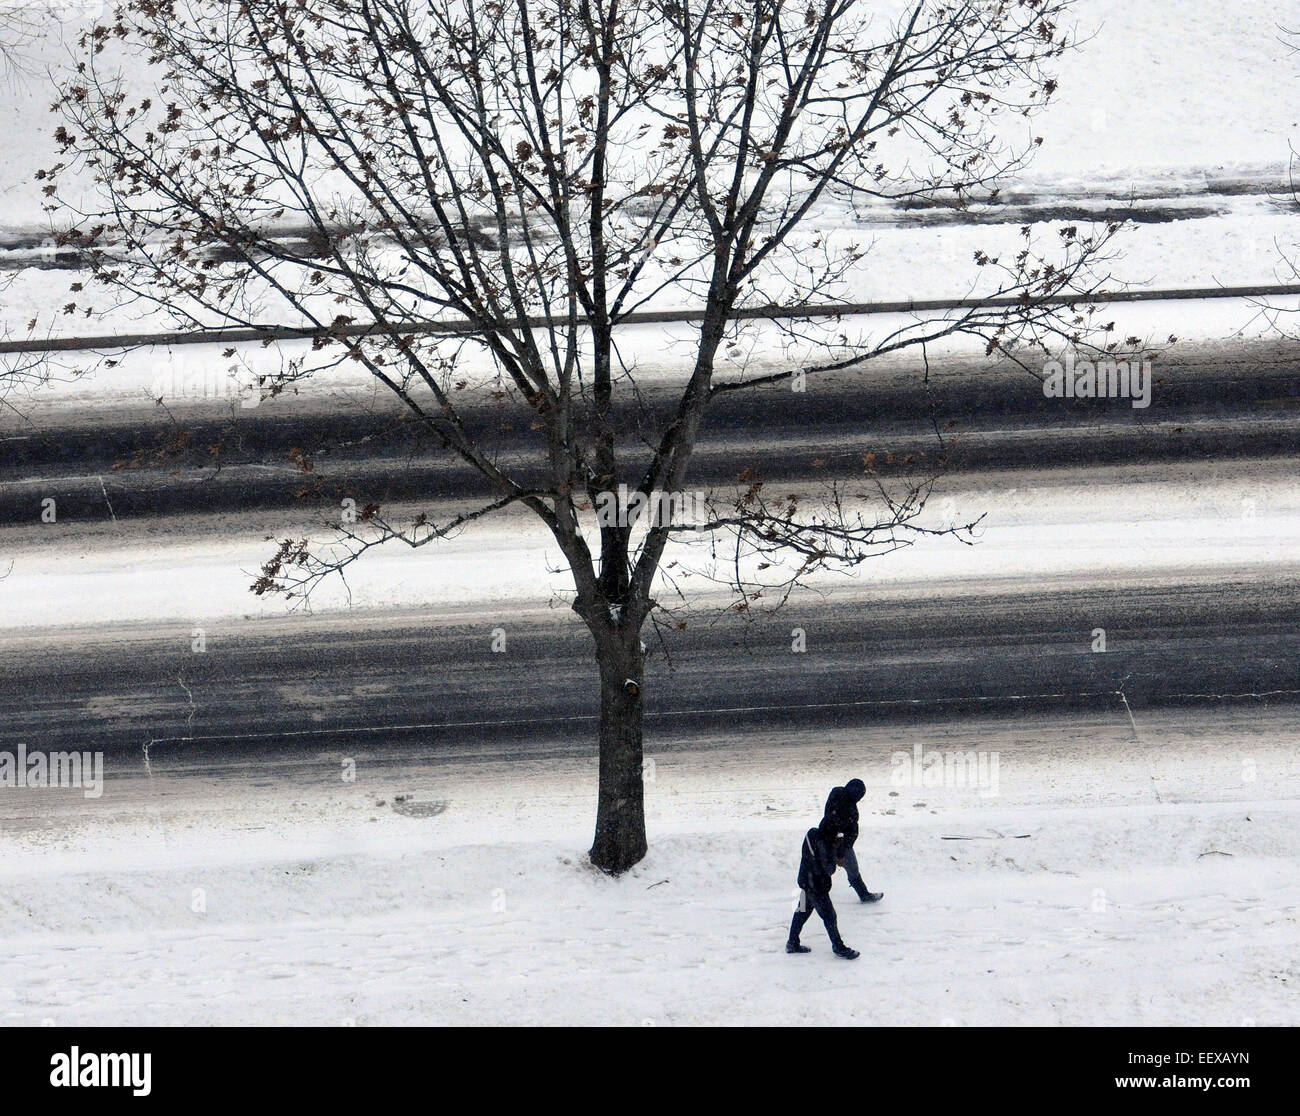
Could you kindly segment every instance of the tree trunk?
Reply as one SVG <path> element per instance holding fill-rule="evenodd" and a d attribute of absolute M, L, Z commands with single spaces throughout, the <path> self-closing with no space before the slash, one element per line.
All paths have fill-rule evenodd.
<path fill-rule="evenodd" d="M 601 682 L 599 792 L 595 839 L 589 855 L 593 865 L 616 875 L 638 863 L 647 851 L 644 811 L 642 731 L 643 717 L 643 658 L 638 637 L 632 636 L 632 647 L 607 645 L 598 649 Z"/>

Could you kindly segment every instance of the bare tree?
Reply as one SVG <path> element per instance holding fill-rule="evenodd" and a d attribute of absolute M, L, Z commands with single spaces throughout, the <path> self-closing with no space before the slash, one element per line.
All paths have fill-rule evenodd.
<path fill-rule="evenodd" d="M 35 56 L 38 45 L 48 34 L 52 20 L 79 13 L 88 18 L 102 13 L 103 5 L 95 0 L 0 0 L 0 81 L 14 89 L 23 83 L 38 80 Z M 52 373 L 50 362 L 42 354 L 17 352 L 0 355 L 0 409 L 18 413 L 12 401 L 14 389 L 29 388 L 48 381 Z M 0 295 L 13 286 L 18 273 L 0 276 Z M 11 341 L 11 328 L 8 322 L 0 323 L 0 341 Z M 26 329 L 29 335 L 37 323 L 31 321 Z"/>
<path fill-rule="evenodd" d="M 33 41 L 41 35 L 42 23 L 40 15 L 26 0 L 0 0 L 0 80 L 12 85 L 29 70 L 28 51 Z M 24 354 L 0 359 L 0 407 L 8 406 L 7 400 L 15 385 L 26 383 L 39 376 L 41 362 Z M 0 293 L 12 285 L 14 276 L 0 277 Z"/>
<path fill-rule="evenodd" d="M 44 23 L 49 17 L 48 11 L 42 15 L 29 0 L 0 0 L 0 79 L 12 83 L 19 74 L 26 73 L 30 68 L 29 47 L 42 34 Z"/>
<path fill-rule="evenodd" d="M 1280 304 L 1270 299 L 1262 299 L 1257 302 L 1259 319 L 1278 334 L 1293 341 L 1296 337 L 1294 322 L 1298 309 L 1292 304 Z M 1280 243 L 1274 240 L 1275 260 L 1274 277 L 1282 282 L 1294 283 L 1300 280 L 1300 243 Z M 1294 203 L 1300 208 L 1300 152 L 1292 142 L 1288 148 L 1288 166 L 1287 189 Z M 1292 54 L 1300 55 L 1300 30 L 1279 24 L 1280 39 Z"/>
<path fill-rule="evenodd" d="M 360 362 L 432 437 L 484 479 L 494 496 L 447 521 L 394 522 L 377 507 L 323 552 L 302 538 L 283 541 L 253 591 L 300 594 L 386 542 L 422 547 L 512 505 L 528 509 L 548 527 L 573 576 L 573 608 L 592 634 L 600 679 L 600 775 L 593 864 L 617 873 L 646 852 L 642 782 L 643 632 L 668 541 L 685 529 L 730 537 L 738 557 L 729 575 L 739 608 L 829 567 L 852 566 L 926 531 L 918 519 L 928 482 L 878 488 L 875 512 L 835 491 L 811 510 L 795 498 L 768 499 L 753 472 L 743 472 L 731 498 L 714 497 L 704 523 L 598 514 L 620 482 L 642 497 L 681 493 L 711 402 L 724 394 L 865 365 L 883 355 L 965 334 L 1014 359 L 1032 346 L 1081 340 L 1087 316 L 1078 308 L 1104 279 L 1097 268 L 1115 228 L 1057 230 L 1041 254 L 1028 230 L 1005 257 L 975 253 L 973 304 L 860 339 L 791 321 L 783 328 L 815 346 L 814 357 L 765 374 L 718 374 L 718 351 L 760 308 L 842 288 L 865 265 L 860 245 L 808 231 L 835 206 L 970 204 L 995 200 L 998 180 L 1022 166 L 1039 142 L 1024 122 L 1056 89 L 1051 67 L 1071 45 L 1063 0 L 913 0 L 898 11 L 849 0 L 454 0 L 128 0 L 84 39 L 85 60 L 61 98 L 63 162 L 47 172 L 52 199 L 64 174 L 89 169 L 100 183 L 104 213 L 81 213 L 65 240 L 88 254 L 98 281 L 197 330 L 262 323 L 272 307 L 314 333 L 314 350 L 262 384 L 268 394 L 333 361 Z M 698 309 L 698 329 L 670 412 L 620 437 L 614 411 L 638 386 L 620 359 L 615 333 L 633 313 L 666 300 Z M 489 425 L 475 422 L 461 369 L 467 343 L 492 361 L 494 398 L 527 414 L 535 433 L 531 472 L 511 471 L 495 453 Z M 123 52 L 148 59 L 158 88 L 143 96 L 118 76 Z M 472 338 L 449 340 L 429 323 L 461 321 Z"/>
<path fill-rule="evenodd" d="M 21 414 L 14 402 L 15 391 L 21 397 L 23 393 L 49 381 L 53 376 L 52 364 L 42 353 L 20 352 L 0 353 L 0 411 Z M 0 296 L 13 285 L 17 277 L 17 272 L 6 276 L 0 276 Z M 9 340 L 9 328 L 7 324 L 0 326 L 0 342 Z M 28 322 L 29 335 L 36 322 Z M 76 376 L 75 370 L 70 374 Z"/>

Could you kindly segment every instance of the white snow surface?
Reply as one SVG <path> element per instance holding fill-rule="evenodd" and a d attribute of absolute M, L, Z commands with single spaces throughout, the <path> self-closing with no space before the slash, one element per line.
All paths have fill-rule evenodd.
<path fill-rule="evenodd" d="M 138 757 L 109 757 L 104 798 L 86 803 L 77 791 L 3 791 L 0 857 L 0 1019 L 9 1024 L 746 1024 L 1176 1024 L 1267 1025 L 1300 1023 L 1299 765 L 1293 745 L 1297 714 L 1264 709 L 1138 714 L 1137 737 L 1117 706 L 1074 718 L 996 719 L 827 733 L 726 734 L 704 749 L 675 753 L 671 725 L 659 729 L 647 795 L 651 853 L 622 879 L 605 878 L 584 863 L 594 811 L 595 758 L 525 762 L 481 757 L 471 740 L 457 759 L 385 765 L 382 744 L 356 758 L 357 781 L 345 784 L 334 752 L 220 774 L 202 768 L 143 777 Z M 815 915 L 803 932 L 811 955 L 784 954 L 800 841 L 830 786 L 858 775 L 868 784 L 858 851 L 869 885 L 886 892 L 880 905 L 859 906 L 839 875 L 833 890 L 844 938 L 863 955 L 851 964 L 834 958 Z M 999 752 L 999 791 L 891 785 L 891 754 L 915 748 Z M 411 796 L 404 813 L 394 812 L 395 795 Z"/>
<path fill-rule="evenodd" d="M 1173 168 L 1215 169 L 1286 165 L 1298 124 L 1286 107 L 1293 99 L 1296 60 L 1284 32 L 1295 23 L 1275 0 L 1238 0 L 1226 5 L 1197 0 L 1152 0 L 1139 4 L 1117 0 L 1084 0 L 1072 9 L 1081 49 L 1061 63 L 1058 92 L 1032 128 L 1046 140 L 1032 168 L 1034 179 L 1064 185 L 1095 182 L 1099 176 L 1121 176 L 1134 182 L 1150 181 Z M 30 45 L 26 70 L 0 85 L 0 126 L 14 141 L 0 170 L 1 224 L 41 223 L 41 194 L 33 174 L 57 161 L 50 79 L 70 73 L 76 36 L 108 8 L 96 0 L 70 4 L 55 0 L 44 38 Z M 907 8 L 897 0 L 870 0 L 870 7 L 892 17 Z M 9 0 L 38 10 L 46 0 Z"/>
<path fill-rule="evenodd" d="M 1293 278 L 1282 256 L 1300 242 L 1300 218 L 1289 198 L 1288 171 L 1297 125 L 1286 113 L 1296 69 L 1276 3 L 1260 0 L 1213 6 L 1196 0 L 1162 0 L 1139 5 L 1089 0 L 1074 9 L 1083 46 L 1062 67 L 1059 92 L 1045 112 L 1022 131 L 1043 137 L 1045 143 L 1026 174 L 1007 184 L 1006 196 L 1065 206 L 1109 200 L 1113 209 L 1157 198 L 1158 206 L 1186 207 L 1185 219 L 1136 224 L 1122 234 L 1108 287 L 1207 288 L 1288 282 Z M 824 297 L 860 301 L 965 297 L 991 277 L 972 265 L 975 250 L 1008 257 L 1020 246 L 1016 216 L 1003 225 L 909 227 L 906 213 L 858 224 L 833 205 L 809 221 L 806 233 L 870 249 L 860 266 Z M 0 125 L 10 140 L 10 157 L 0 167 L 0 238 L 44 236 L 50 226 L 36 172 L 57 161 L 49 106 L 55 95 L 50 78 L 68 74 L 73 41 L 85 21 L 63 4 L 43 40 L 30 46 L 30 72 L 0 83 Z M 84 275 L 28 269 L 14 275 L 0 302 L 0 330 L 13 337 L 136 331 L 170 326 L 165 316 L 114 306 L 112 293 L 71 294 L 68 287 Z M 688 293 L 672 286 L 652 304 L 655 309 L 680 307 Z M 263 321 L 292 324 L 288 311 L 270 300 Z M 903 7 L 893 0 L 872 0 L 872 7 L 894 15 Z M 1054 238 L 1051 216 L 1038 215 L 1046 240 Z M 778 284 L 764 291 L 776 302 L 785 297 Z"/>

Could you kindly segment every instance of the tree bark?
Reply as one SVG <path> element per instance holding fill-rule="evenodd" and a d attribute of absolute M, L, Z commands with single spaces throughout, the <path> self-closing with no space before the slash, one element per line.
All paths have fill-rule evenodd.
<path fill-rule="evenodd" d="M 632 635 L 630 647 L 622 639 L 598 643 L 601 690 L 599 741 L 599 792 L 595 837 L 589 856 L 595 867 L 617 875 L 641 861 L 647 850 L 644 810 L 643 759 L 643 657 L 638 636 Z"/>

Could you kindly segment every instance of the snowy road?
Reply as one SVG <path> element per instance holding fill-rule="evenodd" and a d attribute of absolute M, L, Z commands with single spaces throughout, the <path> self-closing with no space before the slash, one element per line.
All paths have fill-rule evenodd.
<path fill-rule="evenodd" d="M 800 393 L 786 383 L 722 394 L 713 404 L 687 480 L 690 485 L 727 486 L 745 466 L 771 481 L 863 481 L 865 454 L 876 476 L 928 475 L 941 465 L 947 476 L 992 470 L 1101 466 L 1293 455 L 1300 450 L 1300 365 L 1292 346 L 1275 339 L 1168 346 L 1154 362 L 1150 407 L 1132 407 L 1130 399 L 1078 400 L 1045 398 L 1040 381 L 1013 363 L 995 367 L 960 353 L 934 359 L 928 370 L 914 355 L 809 379 Z M 298 395 L 276 398 L 249 410 L 221 396 L 216 378 L 224 366 L 215 346 L 158 379 L 174 391 L 210 391 L 216 398 L 171 398 L 163 408 L 148 398 L 148 369 L 166 368 L 137 353 L 131 366 L 36 397 L 18 414 L 0 412 L 0 526 L 35 524 L 45 498 L 54 498 L 66 523 L 105 524 L 135 518 L 231 510 L 282 509 L 284 523 L 315 523 L 348 496 L 363 504 L 476 498 L 491 493 L 478 471 L 441 453 L 402 416 L 401 409 L 358 381 L 325 377 Z M 663 330 L 637 329 L 637 396 L 621 395 L 616 421 L 620 439 L 633 445 L 674 409 L 684 368 Z M 500 462 L 527 480 L 545 457 L 527 411 L 467 395 L 457 400 L 462 418 Z M 724 369 L 727 380 L 783 372 L 798 362 L 740 357 Z M 631 455 L 627 482 L 636 483 L 644 464 Z M 1212 302 L 1187 313 L 1222 310 Z"/>
<path fill-rule="evenodd" d="M 38 789 L 0 789 L 0 1021 L 16 1024 L 245 1023 L 883 1023 L 1298 1024 L 1300 708 L 1277 696 L 1219 701 L 1178 695 L 1296 689 L 1300 519 L 1295 457 L 1279 456 L 959 473 L 934 506 L 941 517 L 989 513 L 978 546 L 937 543 L 885 560 L 766 624 L 701 623 L 671 637 L 677 673 L 655 664 L 648 735 L 650 856 L 618 882 L 583 865 L 594 812 L 595 760 L 584 709 L 588 656 L 537 534 L 515 521 L 454 541 L 436 559 L 381 556 L 353 581 L 358 611 L 326 596 L 316 617 L 291 617 L 246 592 L 280 511 L 64 524 L 57 547 L 42 525 L 5 530 L 3 745 L 107 748 L 104 796 Z M 814 921 L 804 932 L 811 956 L 783 954 L 800 833 L 817 818 L 828 787 L 856 775 L 867 782 L 861 855 L 885 903 L 868 909 L 839 899 L 845 939 L 864 954 L 852 967 L 831 957 Z M 997 758 L 997 786 L 893 784 L 916 749 Z M 262 739 L 184 743 L 170 737 L 262 734 Z M 1017 694 L 1074 693 L 1037 710 Z M 490 652 L 493 627 L 506 628 L 509 652 Z M 809 650 L 791 653 L 791 627 L 804 627 Z M 397 732 L 398 723 L 477 723 Z M 1095 628 L 1106 628 L 1107 651 L 1092 651 Z"/>
<path fill-rule="evenodd" d="M 1105 580 L 1056 578 L 1038 586 L 1025 581 L 998 589 L 928 585 L 872 594 L 846 586 L 827 600 L 802 599 L 772 619 L 704 618 L 684 632 L 663 632 L 671 664 L 656 650 L 648 671 L 649 732 L 654 739 L 693 738 L 730 723 L 803 726 L 810 731 L 926 716 L 1032 708 L 1121 710 L 1120 689 L 1132 706 L 1217 704 L 1210 695 L 1277 694 L 1280 701 L 1300 698 L 1300 570 L 1267 568 L 1246 572 Z M 386 746 L 444 752 L 494 750 L 528 759 L 593 747 L 596 691 L 589 637 L 566 608 L 471 616 L 425 608 L 397 613 L 335 613 L 300 622 L 209 625 L 205 653 L 193 653 L 189 628 L 170 623 L 55 632 L 9 643 L 4 654 L 7 678 L 0 695 L 0 747 L 111 748 L 116 764 L 140 764 L 148 741 L 156 764 L 170 763 L 177 752 L 221 754 L 293 740 L 304 748 Z M 792 653 L 791 632 L 803 631 L 808 650 Z M 506 633 L 506 653 L 492 652 L 495 631 Z M 1106 652 L 1093 650 L 1098 627 L 1106 632 Z"/>
<path fill-rule="evenodd" d="M 1296 370 L 1288 354 L 1229 350 L 1178 366 L 1150 409 L 1054 410 L 1010 379 L 968 380 L 960 364 L 945 366 L 927 397 L 903 369 L 885 370 L 870 398 L 835 389 L 802 401 L 801 422 L 762 398 L 725 411 L 701 462 L 758 459 L 802 491 L 811 474 L 860 475 L 863 430 L 896 449 L 933 443 L 925 408 L 936 398 L 960 421 L 949 474 L 930 506 L 937 525 L 986 515 L 974 548 L 937 538 L 819 585 L 770 621 L 704 614 L 654 648 L 647 729 L 650 856 L 618 882 L 583 866 L 596 804 L 590 649 L 567 607 L 565 572 L 532 522 L 509 517 L 420 555 L 378 553 L 341 589 L 321 593 L 309 618 L 247 593 L 272 537 L 313 528 L 319 510 L 282 499 L 296 479 L 273 463 L 286 446 L 348 441 L 348 400 L 305 399 L 246 423 L 245 460 L 222 478 L 163 469 L 102 475 L 114 455 L 157 442 L 158 416 L 112 400 L 100 410 L 45 410 L 7 437 L 0 747 L 105 749 L 105 792 L 0 789 L 0 1021 L 12 1023 L 882 1023 L 1297 1024 L 1300 943 L 1300 769 L 1295 742 L 1300 726 L 1300 492 L 1296 487 Z M 855 775 L 868 782 L 861 851 L 881 907 L 840 903 L 844 935 L 864 956 L 852 968 L 830 957 L 815 921 L 804 931 L 812 956 L 782 953 L 800 833 L 817 819 L 827 788 Z M 397 430 L 322 466 L 365 487 L 384 471 L 436 500 L 429 472 Z M 893 784 L 916 748 L 997 761 L 995 786 Z M 62 476 L 58 524 L 33 523 L 30 500 Z M 702 558 L 683 547 L 676 577 Z"/>

